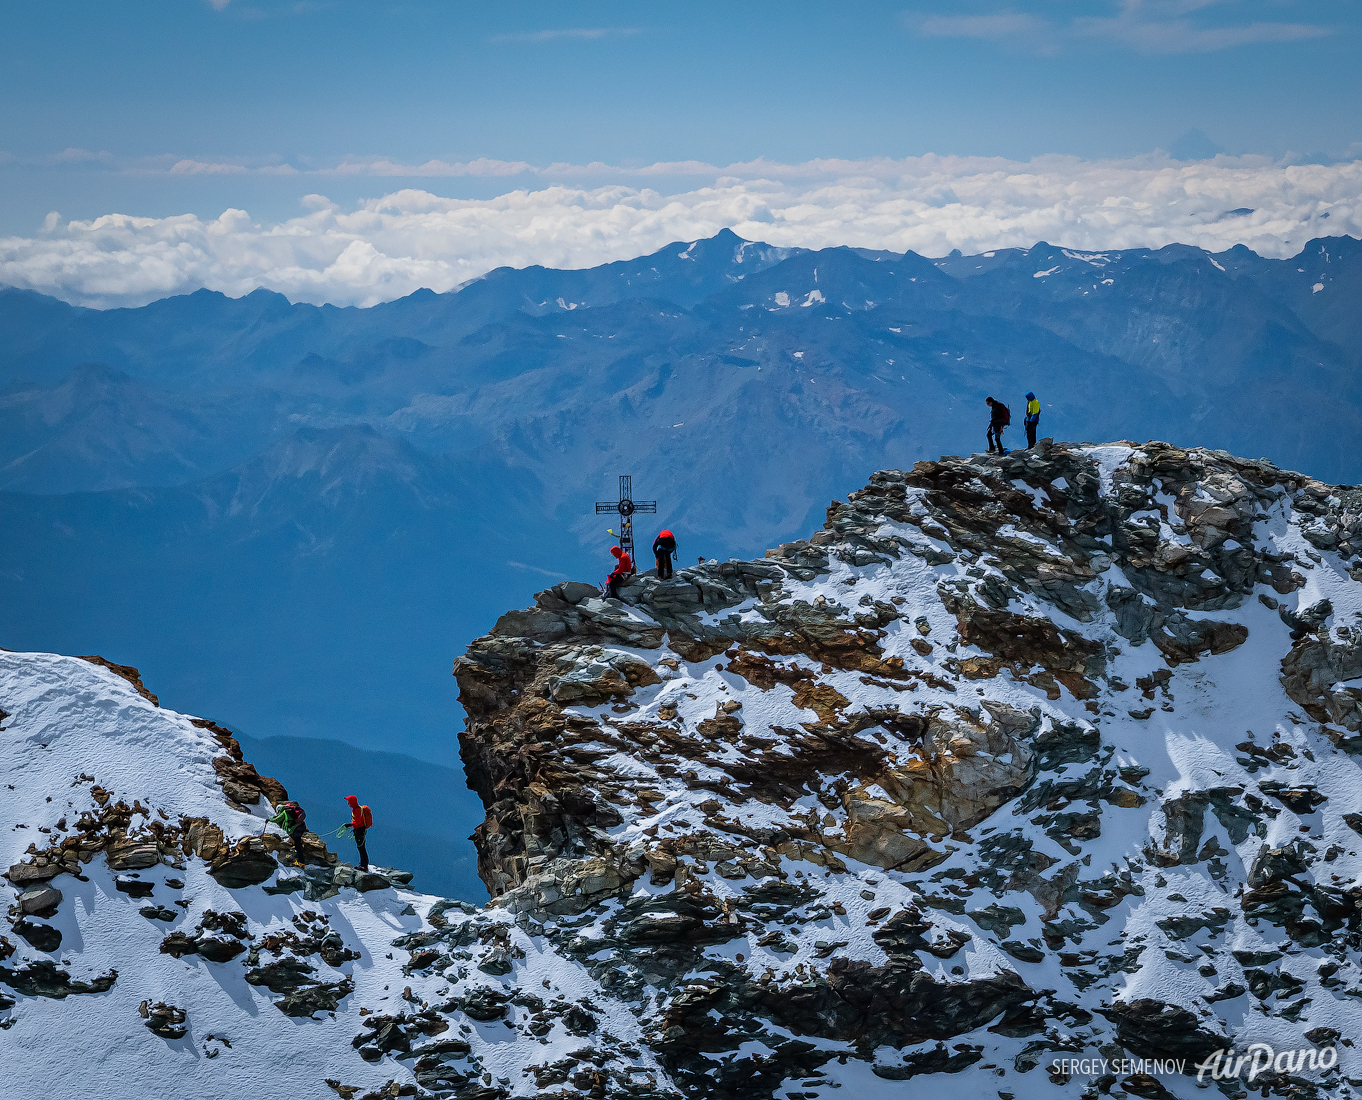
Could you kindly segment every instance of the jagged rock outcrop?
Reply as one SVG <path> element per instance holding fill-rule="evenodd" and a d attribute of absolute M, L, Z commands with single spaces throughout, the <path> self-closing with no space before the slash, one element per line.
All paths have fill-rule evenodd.
<path fill-rule="evenodd" d="M 1336 591 L 1357 592 L 1358 495 L 1260 461 L 1160 444 L 1057 445 L 1045 440 L 1036 449 L 881 471 L 845 502 L 832 502 L 823 530 L 752 561 L 713 562 L 626 583 L 619 602 L 572 581 L 537 594 L 534 608 L 506 614 L 454 664 L 468 718 L 460 745 L 470 782 L 488 811 L 474 838 L 493 904 L 558 953 L 584 961 L 608 991 L 655 1021 L 646 1040 L 684 1096 L 769 1096 L 846 1058 L 868 1061 L 882 1080 L 971 1072 L 989 1057 L 1025 1074 L 1058 1053 L 1198 1058 L 1250 1034 L 1251 989 L 1301 991 L 1309 984 L 1252 977 L 1275 934 L 1301 950 L 1358 951 L 1361 858 L 1316 816 L 1339 795 L 1322 768 L 1359 728 L 1355 625 L 1338 621 Z M 1316 1013 L 1336 1023 L 1351 1006 L 1318 998 L 1258 1010 L 1290 1031 Z M 1282 849 L 1289 818 L 1309 846 Z"/>

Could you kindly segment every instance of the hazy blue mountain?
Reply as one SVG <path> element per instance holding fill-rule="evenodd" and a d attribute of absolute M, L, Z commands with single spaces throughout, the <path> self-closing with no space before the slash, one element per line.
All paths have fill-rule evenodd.
<path fill-rule="evenodd" d="M 274 424 L 278 399 L 266 392 L 198 395 L 167 392 L 96 362 L 75 366 L 58 383 L 38 384 L 16 381 L 0 393 L 0 488 L 48 493 L 178 484 L 222 469 L 226 465 L 244 460 L 265 444 L 282 425 Z"/>
<path fill-rule="evenodd" d="M 1346 236 L 1313 240 L 1296 258 L 1284 261 L 1265 260 L 1242 245 L 1214 257 L 1229 273 L 1252 280 L 1266 296 L 1288 308 L 1316 336 L 1342 349 L 1356 365 L 1362 362 L 1362 260 L 1362 240 Z"/>
<path fill-rule="evenodd" d="M 258 735 L 332 736 L 454 763 L 457 708 L 449 666 L 468 629 L 483 630 L 512 600 L 523 599 L 543 576 L 512 566 L 541 491 L 533 478 L 487 455 L 431 456 L 360 425 L 334 429 L 304 429 L 235 469 L 187 486 L 56 495 L 0 494 L 7 538 L 0 544 L 0 601 L 5 608 L 3 644 L 8 648 L 98 652 L 139 665 L 169 706 L 201 712 Z"/>
<path fill-rule="evenodd" d="M 326 740 L 457 767 L 452 658 L 504 610 L 565 575 L 598 582 L 607 570 L 610 517 L 595 515 L 594 500 L 614 498 L 617 474 L 632 473 L 637 497 L 658 499 L 657 524 L 678 532 L 682 560 L 756 554 L 817 524 L 828 501 L 862 485 L 868 470 L 983 449 L 987 394 L 1009 402 L 1016 418 L 1008 442 L 1019 445 L 1022 393 L 1034 388 L 1043 403 L 1041 434 L 1067 439 L 1158 438 L 1258 455 L 1339 483 L 1362 481 L 1362 462 L 1343 443 L 1361 433 L 1362 243 L 1347 237 L 1314 241 L 1294 260 L 1267 260 L 1241 248 L 1214 255 L 1187 246 L 1084 253 L 1048 245 L 937 259 L 860 249 L 784 250 L 743 241 L 727 231 L 702 242 L 677 242 L 649 256 L 587 270 L 501 269 L 445 295 L 424 291 L 369 309 L 299 306 L 263 289 L 237 300 L 207 290 L 127 310 L 85 310 L 28 292 L 0 291 L 0 607 L 0 646 L 106 655 L 139 666 L 166 703 L 293 746 L 299 784 L 330 766 Z M 478 814 L 466 790 L 449 790 L 451 814 Z M 425 874 L 449 853 L 414 841 Z"/>

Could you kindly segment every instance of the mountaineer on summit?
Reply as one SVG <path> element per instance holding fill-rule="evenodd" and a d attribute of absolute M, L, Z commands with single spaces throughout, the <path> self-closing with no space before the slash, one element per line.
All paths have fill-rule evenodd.
<path fill-rule="evenodd" d="M 657 575 L 659 579 L 670 579 L 673 573 L 672 566 L 672 559 L 676 557 L 677 547 L 675 536 L 670 530 L 664 529 L 658 535 L 653 544 L 652 549 L 656 559 Z"/>
<path fill-rule="evenodd" d="M 1040 413 L 1040 404 L 1033 392 L 1029 391 L 1025 394 L 1026 400 L 1024 423 L 1028 448 L 1033 448 L 1036 443 L 1037 430 Z"/>
<path fill-rule="evenodd" d="M 623 580 L 633 573 L 634 567 L 630 555 L 619 546 L 611 546 L 611 553 L 617 560 L 616 568 L 607 577 L 607 588 L 609 596 L 619 599 L 619 586 Z"/>
<path fill-rule="evenodd" d="M 1007 454 L 1002 445 L 1002 432 L 1010 422 L 1010 411 L 1006 405 L 990 397 L 986 397 L 986 404 L 990 407 L 991 415 L 987 436 L 989 453 Z"/>
<path fill-rule="evenodd" d="M 369 867 L 365 839 L 368 828 L 372 826 L 372 813 L 368 805 L 361 805 L 356 795 L 347 795 L 344 799 L 350 807 L 352 814 L 351 821 L 342 826 L 342 830 L 351 828 L 360 860 L 359 867 L 360 871 L 368 871 Z"/>

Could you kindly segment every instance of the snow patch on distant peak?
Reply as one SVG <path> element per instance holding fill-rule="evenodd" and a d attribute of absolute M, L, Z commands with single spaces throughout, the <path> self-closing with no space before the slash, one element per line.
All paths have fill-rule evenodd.
<path fill-rule="evenodd" d="M 1081 252 L 1065 249 L 1061 249 L 1062 254 L 1069 258 L 1081 261 L 1097 267 L 1104 267 L 1113 261 L 1113 257 L 1107 253 L 1099 252 Z"/>

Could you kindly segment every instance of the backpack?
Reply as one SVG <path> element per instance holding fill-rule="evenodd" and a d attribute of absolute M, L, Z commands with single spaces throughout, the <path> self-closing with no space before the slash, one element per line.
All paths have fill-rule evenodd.
<path fill-rule="evenodd" d="M 367 804 L 360 807 L 360 814 L 363 828 L 372 828 L 373 820 L 371 809 Z"/>
<path fill-rule="evenodd" d="M 1001 402 L 995 402 L 996 406 L 1001 409 L 1000 425 L 1005 426 L 1010 425 L 1010 408 Z"/>
<path fill-rule="evenodd" d="M 295 801 L 290 800 L 283 803 L 281 808 L 289 812 L 291 820 L 290 829 L 303 828 L 305 824 L 305 812 L 299 804 Z"/>

